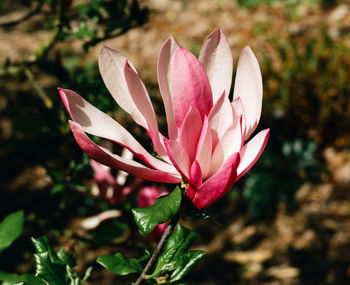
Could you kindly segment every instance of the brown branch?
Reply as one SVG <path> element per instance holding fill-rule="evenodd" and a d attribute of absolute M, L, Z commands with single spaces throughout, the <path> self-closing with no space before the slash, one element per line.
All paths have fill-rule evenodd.
<path fill-rule="evenodd" d="M 38 61 L 46 57 L 48 53 L 55 45 L 58 42 L 63 29 L 64 15 L 64 5 L 63 0 L 59 0 L 57 6 L 56 10 L 57 9 L 54 22 L 54 31 L 53 35 L 49 41 L 44 47 L 40 48 L 36 51 L 33 53 L 36 54 L 36 61 Z"/>
<path fill-rule="evenodd" d="M 0 23 L 0 26 L 7 28 L 9 28 L 27 20 L 41 11 L 42 4 L 41 3 L 37 3 L 32 9 L 25 14 L 20 17 L 20 18 L 6 22 Z"/>
<path fill-rule="evenodd" d="M 42 100 L 47 108 L 52 108 L 53 104 L 52 100 L 49 97 L 45 92 L 41 86 L 36 82 L 34 76 L 29 67 L 25 67 L 24 72 L 29 82 L 38 95 Z"/>
<path fill-rule="evenodd" d="M 171 235 L 175 228 L 177 224 L 179 219 L 179 215 L 175 215 L 177 216 L 173 217 L 169 224 L 167 226 L 156 248 L 148 262 L 145 267 L 143 271 L 134 284 L 135 285 L 141 285 L 144 280 L 145 280 L 147 273 L 155 262 L 159 255 L 162 249 L 169 237 Z"/>

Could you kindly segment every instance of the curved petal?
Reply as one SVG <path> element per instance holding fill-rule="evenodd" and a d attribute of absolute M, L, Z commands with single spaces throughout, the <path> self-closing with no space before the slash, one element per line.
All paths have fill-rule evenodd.
<path fill-rule="evenodd" d="M 245 137 L 246 131 L 246 118 L 243 107 L 242 102 L 240 97 L 239 97 L 235 99 L 231 102 L 231 104 L 234 116 L 236 118 L 240 116 L 242 116 L 242 129 L 243 139 L 246 140 L 246 135 Z"/>
<path fill-rule="evenodd" d="M 189 191 L 190 198 L 198 209 L 202 209 L 217 200 L 221 197 L 231 188 L 234 183 L 236 179 L 236 173 L 237 167 L 239 163 L 240 157 L 238 153 L 234 153 L 228 160 L 225 164 L 223 168 L 214 175 L 204 182 L 197 190 L 198 191 L 193 190 Z"/>
<path fill-rule="evenodd" d="M 179 172 L 186 180 L 186 181 L 190 181 L 189 176 L 191 163 L 188 155 L 186 151 L 181 145 L 181 144 L 174 140 L 169 140 L 165 139 L 164 141 L 169 157 L 171 161 L 175 167 Z"/>
<path fill-rule="evenodd" d="M 115 179 L 111 173 L 110 168 L 110 167 L 104 165 L 92 159 L 90 161 L 90 165 L 92 168 L 94 172 L 94 179 L 96 183 L 98 188 L 98 192 L 96 194 L 102 198 L 106 199 L 113 203 L 115 203 L 120 200 L 121 192 L 121 187 L 117 184 Z"/>
<path fill-rule="evenodd" d="M 227 96 L 230 92 L 232 80 L 233 64 L 233 60 L 231 50 L 228 42 L 225 36 L 220 28 L 217 28 L 207 37 L 201 49 L 199 56 L 199 60 L 202 64 L 208 76 L 212 90 L 213 96 L 213 102 L 215 103 L 221 95 L 224 90 Z"/>
<path fill-rule="evenodd" d="M 234 116 L 231 104 L 224 91 L 216 102 L 210 112 L 208 117 L 209 121 L 209 125 L 212 131 L 213 139 L 213 147 L 217 146 L 216 145 L 223 135 L 232 124 L 234 121 Z"/>
<path fill-rule="evenodd" d="M 262 96 L 263 92 L 262 85 L 262 78 L 258 62 L 251 49 L 247 45 L 241 52 L 237 68 L 234 90 L 233 99 L 240 98 L 244 109 L 245 117 L 246 132 L 245 139 L 249 138 L 256 128 L 260 119 L 262 104 Z"/>
<path fill-rule="evenodd" d="M 189 111 L 186 116 L 180 129 L 179 140 L 180 143 L 188 154 L 189 158 L 191 162 L 195 159 L 196 152 L 198 141 L 201 131 L 202 127 L 202 123 L 199 111 L 194 107 L 190 107 Z"/>
<path fill-rule="evenodd" d="M 104 175 L 108 176 L 111 175 L 110 171 L 110 167 L 107 166 L 99 163 L 98 162 L 91 159 L 90 161 L 90 165 L 94 172 L 94 173 L 100 175 L 100 173 L 102 177 Z"/>
<path fill-rule="evenodd" d="M 162 157 L 167 156 L 165 148 L 160 139 L 158 125 L 154 109 L 146 89 L 142 81 L 135 71 L 131 68 L 127 61 L 124 70 L 125 77 L 129 92 L 134 102 L 136 107 L 143 116 L 147 123 L 148 127 L 146 128 L 152 140 L 155 149 L 158 154 Z"/>
<path fill-rule="evenodd" d="M 262 131 L 261 131 L 256 135 L 247 143 L 243 146 L 240 152 L 241 157 L 241 161 L 238 167 L 237 172 L 237 180 L 243 176 L 255 163 L 263 152 L 268 140 L 270 129 L 266 129 Z"/>
<path fill-rule="evenodd" d="M 135 104 L 134 99 L 130 94 L 128 88 L 125 78 L 124 73 L 124 69 L 127 58 L 123 54 L 118 51 L 103 45 L 99 53 L 98 61 L 100 73 L 105 84 L 107 88 L 119 106 L 129 113 L 136 123 L 142 126 L 146 129 L 148 129 L 147 121 L 142 113 Z M 132 67 L 134 70 L 136 69 Z"/>
<path fill-rule="evenodd" d="M 126 159 L 112 153 L 108 150 L 95 144 L 85 133 L 82 128 L 79 124 L 73 121 L 69 121 L 74 136 L 77 142 L 83 151 L 90 157 L 98 162 L 113 168 L 122 170 L 142 179 L 160 182 L 171 183 L 177 183 L 181 182 L 181 178 L 179 174 L 175 175 L 161 170 L 152 169 L 132 160 Z"/>
<path fill-rule="evenodd" d="M 118 171 L 117 175 L 116 176 L 116 181 L 118 185 L 124 186 L 128 175 L 129 174 L 123 171 Z M 127 148 L 123 148 L 122 150 L 121 157 L 125 158 L 126 159 L 132 160 L 133 158 L 133 153 L 128 150 Z"/>
<path fill-rule="evenodd" d="M 169 193 L 166 188 L 162 185 L 157 186 L 153 185 L 151 186 L 146 186 L 141 188 L 138 194 L 138 206 L 142 208 L 150 206 L 154 204 L 155 200 L 161 196 L 163 196 L 169 194 Z"/>
<path fill-rule="evenodd" d="M 168 172 L 176 173 L 176 169 L 171 165 L 160 160 L 154 157 L 146 151 L 128 131 L 110 117 L 93 106 L 72 90 L 63 89 L 59 89 L 62 100 L 68 112 L 74 121 L 80 125 L 84 131 L 90 134 L 111 140 L 127 148 L 139 158 L 151 166 L 157 169 L 161 169 Z"/>
<path fill-rule="evenodd" d="M 200 166 L 202 172 L 203 178 L 204 179 L 208 176 L 210 168 L 212 157 L 212 140 L 211 129 L 209 128 L 208 119 L 209 118 L 205 117 L 203 122 L 202 131 L 199 138 L 197 147 L 196 158 Z"/>
<path fill-rule="evenodd" d="M 209 176 L 213 175 L 230 156 L 234 153 L 240 152 L 243 143 L 241 123 L 242 121 L 242 117 L 239 117 L 227 130 L 218 143 L 213 152 L 210 172 Z"/>
<path fill-rule="evenodd" d="M 199 110 L 202 119 L 209 114 L 209 112 L 213 104 L 210 83 L 203 67 L 196 57 L 188 51 L 178 46 L 174 52 L 173 59 L 171 77 L 171 88 L 172 104 L 177 127 L 180 128 L 185 117 L 190 107 L 193 106 Z"/>
<path fill-rule="evenodd" d="M 157 65 L 157 77 L 161 95 L 163 100 L 167 121 L 169 139 L 175 139 L 177 136 L 177 128 L 175 123 L 175 119 L 173 111 L 171 95 L 170 91 L 171 89 L 170 84 L 171 86 L 171 78 L 173 55 L 175 50 L 178 46 L 173 38 L 174 37 L 169 37 L 165 42 L 161 48 L 159 53 Z"/>
<path fill-rule="evenodd" d="M 202 173 L 201 168 L 197 160 L 194 160 L 192 164 L 190 170 L 190 178 L 191 180 L 189 181 L 196 189 L 200 187 L 202 183 Z"/>

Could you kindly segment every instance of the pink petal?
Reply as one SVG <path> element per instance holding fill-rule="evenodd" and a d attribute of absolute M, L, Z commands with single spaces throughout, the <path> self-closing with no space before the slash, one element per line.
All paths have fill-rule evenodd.
<path fill-rule="evenodd" d="M 202 182 L 202 173 L 201 168 L 197 160 L 194 160 L 192 164 L 190 170 L 190 179 L 192 180 L 188 181 L 196 188 L 198 188 L 201 186 Z"/>
<path fill-rule="evenodd" d="M 118 51 L 108 47 L 102 45 L 99 55 L 98 61 L 99 65 L 100 73 L 107 88 L 115 100 L 118 104 L 122 108 L 131 115 L 135 122 L 142 126 L 146 129 L 148 129 L 147 121 L 144 116 L 145 116 L 138 108 L 134 102 L 134 98 L 130 95 L 124 74 L 124 69 L 127 59 L 123 54 Z M 136 69 L 133 67 L 134 71 Z"/>
<path fill-rule="evenodd" d="M 199 136 L 201 132 L 202 127 L 202 123 L 199 111 L 194 107 L 190 107 L 189 111 L 186 116 L 180 129 L 179 141 L 180 143 L 188 154 L 191 162 L 195 159 L 196 152 Z"/>
<path fill-rule="evenodd" d="M 268 140 L 269 136 L 270 129 L 266 129 L 262 131 L 261 131 L 251 139 L 248 143 L 243 146 L 240 152 L 241 157 L 241 161 L 238 167 L 237 172 L 237 180 L 243 176 L 255 163 L 263 152 Z"/>
<path fill-rule="evenodd" d="M 223 168 L 214 175 L 207 180 L 199 187 L 197 191 L 192 189 L 188 194 L 190 198 L 198 209 L 202 209 L 207 206 L 214 202 L 224 195 L 233 185 L 236 179 L 236 170 L 239 163 L 240 158 L 238 153 L 235 153 L 228 159 Z"/>
<path fill-rule="evenodd" d="M 245 115 L 241 99 L 239 96 L 238 98 L 234 99 L 231 104 L 233 111 L 234 117 L 236 118 L 240 116 L 242 116 L 242 132 L 244 135 L 244 140 L 246 140 L 246 135 L 245 137 L 246 129 L 246 115 Z"/>
<path fill-rule="evenodd" d="M 146 89 L 142 81 L 135 71 L 134 71 L 127 62 L 124 69 L 126 82 L 131 96 L 136 107 L 143 116 L 147 123 L 148 127 L 146 128 L 152 140 L 155 149 L 158 154 L 162 157 L 166 156 L 165 148 L 160 139 L 157 121 L 153 106 L 149 97 Z"/>
<path fill-rule="evenodd" d="M 196 159 L 198 162 L 200 166 L 202 173 L 204 179 L 208 176 L 210 168 L 212 156 L 212 139 L 211 130 L 209 127 L 208 118 L 206 117 L 205 116 L 203 124 L 202 131 L 199 138 L 197 148 Z"/>
<path fill-rule="evenodd" d="M 156 199 L 164 195 L 169 194 L 169 193 L 163 185 L 156 186 L 152 185 L 153 186 L 146 186 L 141 188 L 138 195 L 138 206 L 141 207 L 147 207 L 153 205 Z"/>
<path fill-rule="evenodd" d="M 157 64 L 157 70 L 158 82 L 159 86 L 165 109 L 166 116 L 167 120 L 168 130 L 168 134 L 170 139 L 175 139 L 177 136 L 177 128 L 175 123 L 175 119 L 173 111 L 171 95 L 170 90 L 171 77 L 173 56 L 174 52 L 178 46 L 173 38 L 174 37 L 169 37 L 165 42 L 161 48 L 160 51 Z"/>
<path fill-rule="evenodd" d="M 101 174 L 101 176 L 105 175 L 107 176 L 111 175 L 110 171 L 110 167 L 107 166 L 99 163 L 96 161 L 91 159 L 90 161 L 90 165 L 92 168 L 95 174 Z M 113 176 L 112 177 L 114 180 Z"/>
<path fill-rule="evenodd" d="M 240 116 L 227 130 L 218 143 L 216 147 L 213 152 L 210 172 L 209 176 L 213 175 L 231 155 L 240 151 L 243 142 L 241 125 L 242 117 Z"/>
<path fill-rule="evenodd" d="M 213 139 L 213 147 L 217 146 L 216 145 L 223 135 L 232 124 L 234 121 L 234 116 L 231 104 L 224 91 L 216 102 L 211 110 L 208 118 L 210 127 L 212 131 Z"/>
<path fill-rule="evenodd" d="M 98 185 L 100 189 L 101 190 L 100 184 L 106 186 L 103 188 L 107 188 L 107 186 L 113 186 L 116 182 L 116 181 L 111 173 L 110 168 L 110 167 L 103 165 L 96 161 L 92 159 L 90 161 L 90 166 L 93 168 L 94 172 L 94 178 Z M 102 192 L 106 192 L 107 191 L 100 191 Z"/>
<path fill-rule="evenodd" d="M 190 107 L 191 106 L 196 107 L 200 112 L 202 119 L 208 114 L 213 104 L 210 84 L 208 78 L 202 65 L 193 54 L 183 48 L 177 47 L 174 53 L 171 76 L 171 90 L 172 102 L 176 125 L 179 129 Z"/>
<path fill-rule="evenodd" d="M 130 174 L 143 179 L 148 180 L 160 182 L 173 183 L 177 183 L 181 182 L 181 177 L 177 175 L 160 170 L 152 169 L 132 160 L 125 159 L 117 155 L 111 153 L 109 150 L 99 146 L 94 143 L 90 139 L 85 133 L 82 128 L 79 124 L 73 121 L 69 121 L 74 136 L 77 142 L 84 152 L 93 159 L 98 162 L 113 168 L 122 170 Z"/>
<path fill-rule="evenodd" d="M 123 171 L 118 171 L 116 178 L 116 180 L 117 184 L 121 185 L 125 185 L 126 180 L 128 175 L 129 174 Z M 132 160 L 133 158 L 133 153 L 128 150 L 127 148 L 123 148 L 121 155 L 121 157 L 127 159 Z"/>
<path fill-rule="evenodd" d="M 90 163 L 90 164 L 94 171 L 94 179 L 98 187 L 98 194 L 97 194 L 100 198 L 105 199 L 111 203 L 111 204 L 115 204 L 120 200 L 121 196 L 121 189 L 120 185 L 117 184 L 115 179 L 111 173 L 110 168 L 110 167 L 103 165 L 96 161 L 92 159 L 91 158 Z"/>
<path fill-rule="evenodd" d="M 111 140 L 127 148 L 139 158 L 154 168 L 161 169 L 168 172 L 176 173 L 174 167 L 154 157 L 143 148 L 127 130 L 110 117 L 93 106 L 76 93 L 73 91 L 65 89 L 59 89 L 62 100 L 69 114 L 71 115 L 72 119 L 80 125 L 84 131 L 90 134 Z"/>
<path fill-rule="evenodd" d="M 241 52 L 237 68 L 234 90 L 233 98 L 235 99 L 240 97 L 241 99 L 244 110 L 246 122 L 245 121 L 246 129 L 246 140 L 253 133 L 260 119 L 262 104 L 262 95 L 263 91 L 262 86 L 262 78 L 258 62 L 253 53 L 251 49 L 247 46 Z"/>
<path fill-rule="evenodd" d="M 225 90 L 226 96 L 230 93 L 232 78 L 233 64 L 233 60 L 231 50 L 228 42 L 225 36 L 219 27 L 208 36 L 203 45 L 200 52 L 199 56 L 199 60 L 202 64 L 208 76 L 212 90 L 214 104 Z"/>
<path fill-rule="evenodd" d="M 186 194 L 191 201 L 193 201 L 194 197 L 196 196 L 197 190 L 190 182 L 187 186 Z"/>
<path fill-rule="evenodd" d="M 135 178 L 132 183 L 128 186 L 122 188 L 122 195 L 121 193 L 122 198 L 126 197 L 128 195 L 139 188 L 139 186 L 145 181 L 141 180 L 143 179 Z"/>
<path fill-rule="evenodd" d="M 165 139 L 164 142 L 170 159 L 172 163 L 181 175 L 188 181 L 190 180 L 189 177 L 190 177 L 189 173 L 191 164 L 188 153 L 186 151 L 179 142 L 178 142 L 174 140 L 169 140 Z"/>

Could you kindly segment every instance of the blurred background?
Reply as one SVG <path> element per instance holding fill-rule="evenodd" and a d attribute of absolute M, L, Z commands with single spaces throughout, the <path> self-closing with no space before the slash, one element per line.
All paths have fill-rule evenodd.
<path fill-rule="evenodd" d="M 0 270 L 13 273 L 32 273 L 34 266 L 30 236 L 48 235 L 54 247 L 74 252 L 77 262 L 77 269 L 80 274 L 91 264 L 94 268 L 87 285 L 129 284 L 133 278 L 118 278 L 94 262 L 98 256 L 120 251 L 130 256 L 142 255 L 144 245 L 153 246 L 148 239 L 139 235 L 130 215 L 130 208 L 137 206 L 137 192 L 130 195 L 123 202 L 112 205 L 100 197 L 90 196 L 94 187 L 93 174 L 88 158 L 76 144 L 68 126 L 68 117 L 57 91 L 57 87 L 73 89 L 94 105 L 118 120 L 141 141 L 147 143 L 145 133 L 115 103 L 102 82 L 96 62 L 99 48 L 103 44 L 122 51 L 134 64 L 146 85 L 157 113 L 161 129 L 165 129 L 165 118 L 156 78 L 156 65 L 159 48 L 171 34 L 178 43 L 197 55 L 206 36 L 217 27 L 221 27 L 230 42 L 236 66 L 240 50 L 247 44 L 251 47 L 258 59 L 262 71 L 264 88 L 263 114 L 258 129 L 271 128 L 269 144 L 258 162 L 234 187 L 225 197 L 206 210 L 213 220 L 189 220 L 182 222 L 202 236 L 194 246 L 209 252 L 186 279 L 192 284 L 350 284 L 350 83 L 350 1 L 332 0 L 62 0 L 0 0 L 0 219 L 13 211 L 24 209 L 26 220 L 23 234 L 11 247 L 0 253 Z M 86 218 L 116 208 L 120 214 L 89 231 L 80 226 Z"/>

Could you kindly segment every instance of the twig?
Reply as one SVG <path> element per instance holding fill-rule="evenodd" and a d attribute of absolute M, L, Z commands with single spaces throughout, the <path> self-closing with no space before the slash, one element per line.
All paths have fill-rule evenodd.
<path fill-rule="evenodd" d="M 156 260 L 167 240 L 171 234 L 174 230 L 177 224 L 179 219 L 179 215 L 176 215 L 170 222 L 167 226 L 156 248 L 148 262 L 145 267 L 143 271 L 134 284 L 135 285 L 140 285 L 145 279 L 147 272 L 149 271 Z"/>
<path fill-rule="evenodd" d="M 37 61 L 41 59 L 46 57 L 47 53 L 52 49 L 59 40 L 60 37 L 63 29 L 64 15 L 64 5 L 63 0 L 59 0 L 57 4 L 57 9 L 54 22 L 54 33 L 50 40 L 44 47 L 40 49 L 36 52 L 34 53 L 37 53 Z"/>
<path fill-rule="evenodd" d="M 47 108 L 52 108 L 53 104 L 52 100 L 49 97 L 45 92 L 41 86 L 36 82 L 34 76 L 29 67 L 25 67 L 24 72 L 29 82 L 32 86 L 38 95 L 42 100 Z"/>
<path fill-rule="evenodd" d="M 34 8 L 33 7 L 30 11 L 19 18 L 11 21 L 5 22 L 0 23 L 0 26 L 7 28 L 9 28 L 16 25 L 29 19 L 33 16 L 37 14 L 37 13 L 41 11 L 41 7 L 42 5 L 41 3 L 37 3 Z"/>

